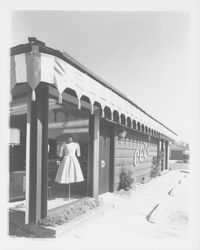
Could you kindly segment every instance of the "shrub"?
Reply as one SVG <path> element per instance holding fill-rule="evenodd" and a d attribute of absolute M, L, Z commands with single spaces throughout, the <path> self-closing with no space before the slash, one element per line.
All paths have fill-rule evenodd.
<path fill-rule="evenodd" d="M 71 206 L 61 210 L 53 213 L 49 215 L 43 219 L 39 220 L 38 224 L 40 225 L 47 226 L 53 226 L 60 225 L 66 223 L 71 220 L 72 220 L 77 217 L 88 212 L 90 210 L 100 206 L 101 205 L 101 201 L 98 199 L 89 199 L 91 200 L 86 200 L 82 202 L 72 205 Z"/>
<path fill-rule="evenodd" d="M 159 154 L 158 155 L 153 157 L 151 169 L 150 176 L 152 178 L 154 178 L 161 175 L 161 164 L 162 156 L 163 155 Z"/>
<path fill-rule="evenodd" d="M 134 181 L 133 174 L 134 173 L 130 170 L 123 168 L 122 169 L 120 175 L 120 177 L 119 190 L 124 189 L 126 191 L 130 190 L 131 188 L 132 190 L 132 185 Z"/>
<path fill-rule="evenodd" d="M 144 184 L 145 183 L 145 179 L 144 175 L 141 179 L 140 183 Z"/>
<path fill-rule="evenodd" d="M 60 215 L 59 217 L 58 215 L 57 224 L 60 225 L 65 223 L 65 216 L 64 215 Z"/>

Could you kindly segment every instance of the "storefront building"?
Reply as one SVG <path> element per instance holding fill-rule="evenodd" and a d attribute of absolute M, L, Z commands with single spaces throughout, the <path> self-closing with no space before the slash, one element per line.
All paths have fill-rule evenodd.
<path fill-rule="evenodd" d="M 161 152 L 163 156 L 161 171 L 168 170 L 169 142 L 174 140 L 176 134 L 164 125 L 149 115 L 120 92 L 91 72 L 78 62 L 65 53 L 48 47 L 44 43 L 29 37 L 30 42 L 11 48 L 11 91 L 10 114 L 10 201 L 25 200 L 25 221 L 35 223 L 46 216 L 49 209 L 49 201 L 54 197 L 62 199 L 68 197 L 69 189 L 69 184 L 60 184 L 54 181 L 61 161 L 58 155 L 58 147 L 70 137 L 80 145 L 80 154 L 78 158 L 84 178 L 83 182 L 71 183 L 70 187 L 71 197 L 81 198 L 87 196 L 96 198 L 100 194 L 117 191 L 119 187 L 119 176 L 122 168 L 129 168 L 134 172 L 135 180 L 138 181 L 149 176 L 151 168 L 152 158 Z"/>

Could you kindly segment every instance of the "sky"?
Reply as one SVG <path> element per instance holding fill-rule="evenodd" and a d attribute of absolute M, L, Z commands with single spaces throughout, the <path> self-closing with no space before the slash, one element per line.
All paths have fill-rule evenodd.
<path fill-rule="evenodd" d="M 191 85 L 189 81 L 189 31 L 189 16 L 188 12 L 136 11 L 56 11 L 12 11 L 11 46 L 28 42 L 28 36 L 34 36 L 43 41 L 48 46 L 56 49 L 65 51 L 96 74 L 122 92 L 135 103 L 178 134 L 182 140 L 189 141 L 190 122 L 187 118 L 191 111 L 192 96 L 190 94 Z"/>

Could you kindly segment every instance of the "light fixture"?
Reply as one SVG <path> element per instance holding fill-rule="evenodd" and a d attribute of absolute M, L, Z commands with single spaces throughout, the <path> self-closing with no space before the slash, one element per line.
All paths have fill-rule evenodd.
<path fill-rule="evenodd" d="M 126 136 L 126 132 L 127 134 L 126 130 L 123 130 L 119 132 L 119 138 L 123 139 L 124 140 Z"/>

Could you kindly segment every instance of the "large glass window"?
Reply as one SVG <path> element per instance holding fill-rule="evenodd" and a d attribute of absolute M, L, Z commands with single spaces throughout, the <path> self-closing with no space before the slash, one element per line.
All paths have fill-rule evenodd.
<path fill-rule="evenodd" d="M 58 104 L 55 99 L 49 99 L 49 114 L 48 137 L 48 199 L 56 201 L 58 205 L 64 201 L 69 200 L 69 191 L 70 193 L 70 201 L 78 199 L 87 195 L 87 185 L 88 151 L 89 129 L 89 111 L 82 109 L 78 111 L 77 106 L 70 103 L 63 102 L 62 104 Z M 59 168 L 62 163 L 64 155 L 59 156 L 59 150 L 63 144 L 68 142 L 69 137 L 72 137 L 74 142 L 79 145 L 80 151 L 80 155 L 75 153 L 77 159 L 80 165 L 81 170 L 84 180 L 79 182 L 65 183 L 59 183 L 56 178 Z M 54 202 L 48 202 L 48 209 L 51 209 L 51 205 Z M 63 167 L 62 174 L 66 175 L 65 169 Z M 69 170 L 68 174 L 70 174 L 71 169 L 67 169 Z"/>

